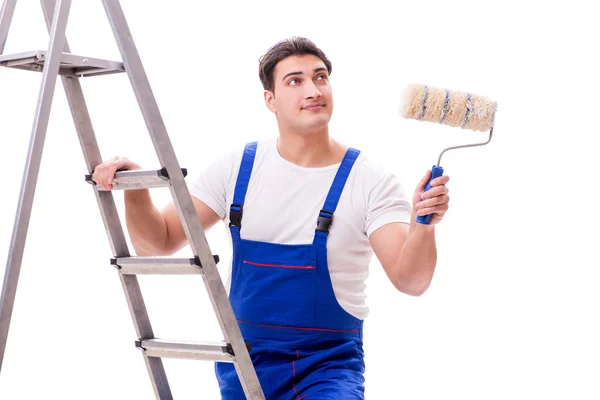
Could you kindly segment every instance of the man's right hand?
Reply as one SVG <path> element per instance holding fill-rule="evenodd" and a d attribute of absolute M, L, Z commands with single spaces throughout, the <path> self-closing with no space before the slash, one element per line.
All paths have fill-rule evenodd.
<path fill-rule="evenodd" d="M 138 170 L 142 168 L 139 165 L 128 159 L 123 157 L 115 157 L 98 165 L 94 170 L 92 178 L 94 182 L 99 185 L 102 185 L 105 190 L 111 190 L 114 177 L 117 171 L 132 170 Z"/>
<path fill-rule="evenodd" d="M 178 209 L 173 201 L 169 202 L 162 210 L 158 210 L 153 203 L 148 190 L 133 190 L 125 192 L 132 196 L 124 195 L 127 228 L 130 235 L 132 244 L 137 256 L 149 256 L 172 255 L 183 248 L 188 243 L 186 233 L 181 222 Z M 124 157 L 115 157 L 96 166 L 92 175 L 93 182 L 103 186 L 105 190 L 112 190 L 112 183 L 116 172 L 126 170 L 138 170 L 142 169 L 139 165 Z M 211 208 L 200 200 L 192 196 L 192 200 L 197 214 L 204 230 L 208 230 L 220 220 L 220 216 Z"/>

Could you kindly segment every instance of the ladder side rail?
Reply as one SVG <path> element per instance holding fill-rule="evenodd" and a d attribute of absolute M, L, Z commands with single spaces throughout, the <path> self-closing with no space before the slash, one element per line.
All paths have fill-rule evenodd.
<path fill-rule="evenodd" d="M 53 14 L 48 47 L 48 56 L 47 63 L 43 71 L 39 94 L 23 176 L 14 223 L 0 302 L 0 369 L 4 357 L 8 335 L 24 251 L 42 155 L 53 98 L 60 65 L 60 61 L 65 40 L 66 27 L 71 4 L 71 0 L 60 0 Z"/>
<path fill-rule="evenodd" d="M 3 54 L 9 31 L 14 13 L 15 8 L 17 0 L 4 0 L 2 7 L 0 10 L 0 55 Z"/>

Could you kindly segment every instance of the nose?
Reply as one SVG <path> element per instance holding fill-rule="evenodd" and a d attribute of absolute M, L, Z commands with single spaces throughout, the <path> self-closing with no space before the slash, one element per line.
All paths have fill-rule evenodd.
<path fill-rule="evenodd" d="M 322 96 L 321 92 L 319 90 L 312 80 L 310 83 L 305 86 L 305 98 L 308 99 L 318 98 Z"/>

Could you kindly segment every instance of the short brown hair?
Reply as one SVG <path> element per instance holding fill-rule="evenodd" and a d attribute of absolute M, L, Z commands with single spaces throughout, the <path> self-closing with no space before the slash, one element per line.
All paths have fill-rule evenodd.
<path fill-rule="evenodd" d="M 274 74 L 275 68 L 278 62 L 290 56 L 310 54 L 319 57 L 324 63 L 329 74 L 331 74 L 332 68 L 331 63 L 322 50 L 317 47 L 313 42 L 306 38 L 302 37 L 294 37 L 282 40 L 270 48 L 259 60 L 259 77 L 264 89 L 270 91 L 274 91 Z"/>

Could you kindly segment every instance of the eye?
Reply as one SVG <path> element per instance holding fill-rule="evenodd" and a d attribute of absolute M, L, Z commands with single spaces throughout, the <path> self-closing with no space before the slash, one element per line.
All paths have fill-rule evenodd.
<path fill-rule="evenodd" d="M 322 80 L 326 80 L 327 78 L 327 76 L 325 74 L 321 74 L 317 76 L 317 79 L 322 78 Z"/>
<path fill-rule="evenodd" d="M 295 78 L 291 79 L 288 83 L 289 84 L 294 84 L 294 82 L 299 82 L 299 79 Z"/>

